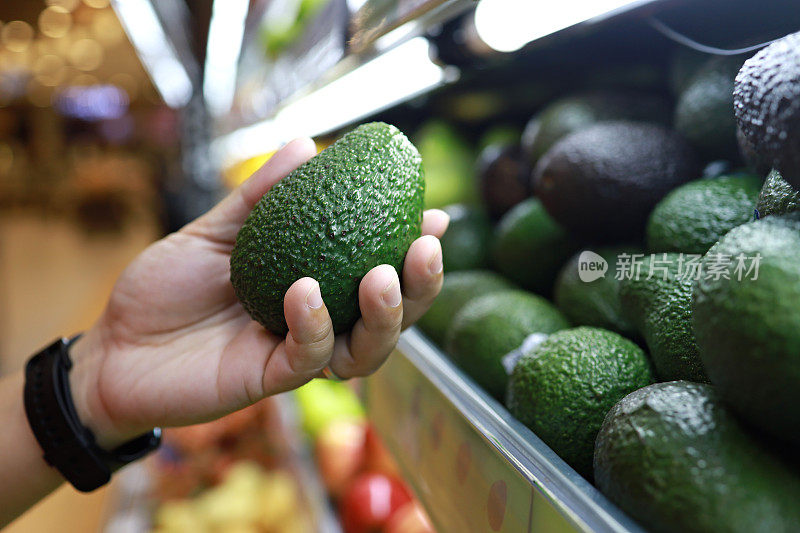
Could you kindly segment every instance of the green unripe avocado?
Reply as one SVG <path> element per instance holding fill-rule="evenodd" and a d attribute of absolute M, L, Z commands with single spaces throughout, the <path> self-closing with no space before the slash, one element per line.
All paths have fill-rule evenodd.
<path fill-rule="evenodd" d="M 621 281 L 619 292 L 621 304 L 625 315 L 634 325 L 645 340 L 658 377 L 664 381 L 680 379 L 702 382 L 708 381 L 698 350 L 693 329 L 691 300 L 695 277 L 685 256 L 682 264 L 680 254 L 669 253 L 647 255 L 642 259 L 639 275 L 627 277 Z M 693 265 L 699 262 L 695 256 Z"/>
<path fill-rule="evenodd" d="M 800 519 L 800 477 L 766 449 L 726 410 L 712 386 L 682 381 L 675 381 L 651 385 L 629 394 L 609 411 L 597 436 L 594 459 L 594 480 L 600 491 L 649 531 L 701 533 L 721 532 L 742 533 L 787 533 L 797 530 Z"/>
<path fill-rule="evenodd" d="M 492 235 L 492 226 L 486 214 L 478 208 L 462 204 L 453 204 L 442 209 L 451 217 L 447 230 L 440 240 L 442 249 L 443 261 L 445 271 L 450 272 L 461 270 L 469 270 L 487 268 L 489 261 L 489 245 Z"/>
<path fill-rule="evenodd" d="M 494 268 L 506 277 L 524 288 L 545 296 L 549 296 L 560 268 L 563 264 L 579 247 L 578 243 L 568 234 L 566 230 L 551 217 L 537 198 L 529 198 L 518 204 L 505 214 L 496 227 L 491 250 Z"/>
<path fill-rule="evenodd" d="M 425 314 L 418 320 L 417 325 L 435 344 L 442 345 L 446 334 L 455 317 L 464 305 L 472 299 L 486 294 L 514 288 L 512 284 L 494 272 L 486 270 L 463 270 L 465 271 L 445 272 L 442 287 L 439 294 Z"/>
<path fill-rule="evenodd" d="M 554 286 L 554 303 L 575 326 L 592 326 L 614 331 L 630 338 L 635 335 L 636 330 L 623 312 L 619 292 L 620 281 L 623 273 L 618 258 L 623 254 L 630 258 L 634 254 L 641 254 L 641 250 L 634 247 L 619 246 L 621 247 L 598 248 L 594 251 L 609 264 L 608 273 L 592 281 L 582 281 L 579 271 L 582 252 L 575 255 L 562 267 Z"/>
<path fill-rule="evenodd" d="M 659 202 L 650 216 L 647 227 L 647 239 L 648 249 L 652 252 L 681 252 L 691 254 L 703 254 L 720 238 L 731 229 L 752 220 L 754 215 L 754 207 L 761 185 L 762 180 L 757 176 L 749 174 L 730 174 L 691 182 L 678 187 Z"/>
<path fill-rule="evenodd" d="M 694 287 L 693 302 L 694 328 L 701 357 L 710 380 L 716 386 L 724 400 L 749 423 L 778 439 L 800 444 L 800 299 L 800 213 L 774 215 L 733 229 L 708 251 L 702 262 L 704 271 L 721 258 L 730 258 L 732 265 L 738 265 L 740 255 L 746 268 L 737 273 L 731 268 L 729 279 L 703 276 Z"/>
<path fill-rule="evenodd" d="M 373 267 L 386 263 L 401 271 L 406 253 L 412 242 L 420 236 L 425 185 L 421 167 L 421 158 L 415 147 L 396 127 L 375 121 L 359 126 L 291 173 L 268 191 L 256 205 L 239 231 L 231 257 L 231 279 L 236 295 L 250 315 L 272 332 L 283 336 L 288 331 L 283 309 L 284 295 L 293 282 L 307 275 L 317 280 L 336 333 L 348 331 L 360 316 L 358 290 L 362 278 Z"/>
<path fill-rule="evenodd" d="M 608 410 L 626 395 L 653 382 L 653 377 L 647 356 L 636 344 L 618 334 L 598 328 L 580 327 L 555 332 L 533 349 L 521 357 L 514 368 L 508 386 L 508 408 L 514 416 L 531 429 L 561 457 L 584 477 L 591 479 L 595 437 Z"/>
<path fill-rule="evenodd" d="M 756 205 L 756 210 L 759 217 L 784 214 L 794 212 L 800 210 L 800 192 L 785 180 L 777 170 L 772 170 L 767 176 L 759 195 Z"/>
<path fill-rule="evenodd" d="M 465 372 L 497 399 L 504 400 L 508 377 L 502 362 L 503 357 L 521 345 L 526 337 L 534 333 L 551 333 L 569 326 L 568 322 L 555 307 L 543 298 L 521 290 L 507 290 L 487 294 L 471 300 L 464 305 L 454 319 L 446 337 L 446 351 Z"/>

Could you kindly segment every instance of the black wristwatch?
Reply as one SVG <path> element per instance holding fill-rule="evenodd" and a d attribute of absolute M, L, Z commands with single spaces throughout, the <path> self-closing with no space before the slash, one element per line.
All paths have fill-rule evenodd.
<path fill-rule="evenodd" d="M 69 346 L 80 337 L 76 336 L 69 340 L 61 338 L 31 358 L 26 365 L 26 377 L 24 391 L 24 402 L 26 414 L 34 435 L 44 453 L 44 460 L 51 466 L 55 468 L 79 491 L 88 492 L 100 487 L 109 481 L 112 473 L 123 466 L 144 456 L 158 447 L 161 439 L 161 431 L 159 427 L 110 451 L 104 450 L 99 447 L 91 430 L 81 424 L 73 403 L 68 374 L 72 364 L 69 354 Z"/>

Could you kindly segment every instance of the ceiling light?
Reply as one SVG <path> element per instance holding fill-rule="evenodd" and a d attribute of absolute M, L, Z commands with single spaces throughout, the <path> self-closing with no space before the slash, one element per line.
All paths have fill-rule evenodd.
<path fill-rule="evenodd" d="M 456 71 L 442 69 L 429 59 L 429 43 L 424 37 L 416 37 L 284 106 L 272 119 L 239 130 L 214 141 L 214 155 L 228 161 L 237 161 L 275 149 L 282 143 L 298 137 L 323 134 L 359 120 L 450 81 L 450 74 Z"/>
<path fill-rule="evenodd" d="M 528 0 L 480 0 L 475 12 L 475 24 L 479 37 L 493 49 L 502 52 L 514 52 L 534 40 L 571 26 L 612 12 L 623 7 L 649 3 L 653 0 L 574 0 L 548 3 L 546 10 L 539 3 Z"/>
<path fill-rule="evenodd" d="M 149 0 L 113 0 L 112 5 L 126 33 L 136 49 L 138 55 L 158 91 L 167 105 L 174 108 L 186 105 L 192 94 L 192 83 L 185 69 L 178 59 L 174 49 L 168 39 Z"/>
<path fill-rule="evenodd" d="M 249 0 L 217 0 L 213 2 L 212 15 L 210 22 L 204 73 L 203 91 L 206 103 L 211 113 L 218 116 L 224 114 L 230 110 L 235 94 L 237 70 L 241 49 L 245 23 L 249 5 Z"/>

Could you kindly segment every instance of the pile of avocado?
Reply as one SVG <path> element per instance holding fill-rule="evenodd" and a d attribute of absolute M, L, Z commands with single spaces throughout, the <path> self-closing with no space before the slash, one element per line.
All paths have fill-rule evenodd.
<path fill-rule="evenodd" d="M 360 280 L 370 268 L 385 262 L 400 270 L 411 242 L 420 236 L 423 207 L 444 207 L 452 222 L 442 241 L 445 275 L 440 295 L 417 325 L 469 378 L 536 434 L 564 460 L 649 531 L 800 531 L 800 471 L 795 451 L 800 443 L 800 176 L 800 33 L 771 44 L 751 57 L 704 58 L 677 52 L 671 75 L 676 102 L 662 95 L 603 91 L 568 95 L 538 110 L 521 135 L 492 133 L 478 158 L 454 126 L 435 119 L 416 133 L 420 151 L 395 127 L 380 122 L 359 126 L 275 185 L 257 204 L 239 233 L 231 257 L 231 282 L 246 311 L 272 332 L 284 336 L 283 295 L 302 275 L 317 278 L 337 334 L 348 331 L 360 315 L 357 294 Z"/>
<path fill-rule="evenodd" d="M 800 190 L 800 33 L 786 37 L 751 56 L 713 57 L 678 50 L 670 74 L 675 101 L 661 95 L 602 91 L 569 95 L 546 105 L 530 120 L 520 139 L 487 146 L 477 159 L 475 185 L 481 199 L 446 208 L 453 217 L 452 233 L 442 239 L 446 268 L 442 292 L 418 327 L 480 387 L 497 400 L 569 464 L 646 529 L 656 531 L 800 531 L 800 466 L 793 451 L 800 443 Z"/>

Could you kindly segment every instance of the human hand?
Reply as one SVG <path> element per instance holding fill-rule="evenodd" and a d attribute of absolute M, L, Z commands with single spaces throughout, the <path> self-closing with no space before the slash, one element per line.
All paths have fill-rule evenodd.
<path fill-rule="evenodd" d="M 424 212 L 421 237 L 412 244 L 405 259 L 402 285 L 393 267 L 384 264 L 371 270 L 360 283 L 359 296 L 362 317 L 348 334 L 335 336 L 317 281 L 307 277 L 296 281 L 285 294 L 284 308 L 289 331 L 285 339 L 277 337 L 249 317 L 236 298 L 230 282 L 229 258 L 238 230 L 255 204 L 269 188 L 316 153 L 312 141 L 300 138 L 285 146 L 249 179 L 205 215 L 149 247 L 128 266 L 116 284 L 103 315 L 71 349 L 75 365 L 71 373 L 73 395 L 80 419 L 94 431 L 101 446 L 112 447 L 156 426 L 186 425 L 210 420 L 247 406 L 265 397 L 301 386 L 328 366 L 341 378 L 367 375 L 378 369 L 394 347 L 401 330 L 422 316 L 438 293 L 442 282 L 442 254 L 438 239 L 448 226 L 448 215 L 435 209 Z"/>

